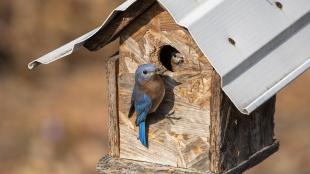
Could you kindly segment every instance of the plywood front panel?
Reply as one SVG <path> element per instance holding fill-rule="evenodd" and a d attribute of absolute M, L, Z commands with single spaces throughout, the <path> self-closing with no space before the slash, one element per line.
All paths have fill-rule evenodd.
<path fill-rule="evenodd" d="M 120 157 L 125 158 L 187 168 L 193 168 L 203 171 L 208 171 L 209 165 L 210 109 L 210 77 L 213 70 L 208 62 L 194 42 L 186 30 L 176 25 L 170 15 L 157 4 L 150 8 L 147 12 L 134 21 L 121 35 L 120 55 L 118 79 L 118 101 L 120 129 Z M 177 55 L 182 58 L 182 62 L 178 64 L 173 64 L 173 71 L 166 71 L 163 77 L 166 88 L 166 95 L 163 102 L 155 113 L 148 116 L 147 124 L 149 125 L 148 132 L 149 149 L 144 147 L 137 138 L 138 132 L 138 128 L 134 124 L 135 115 L 130 121 L 128 118 L 128 114 L 132 89 L 134 84 L 134 73 L 139 64 L 152 63 L 160 67 L 164 68 L 159 59 L 160 49 L 165 45 L 169 45 L 177 49 L 181 53 Z"/>

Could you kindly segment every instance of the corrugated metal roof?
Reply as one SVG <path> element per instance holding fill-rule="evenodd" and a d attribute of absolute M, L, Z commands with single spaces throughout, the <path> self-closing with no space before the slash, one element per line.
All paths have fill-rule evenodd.
<path fill-rule="evenodd" d="M 66 56 L 71 54 L 75 51 L 81 46 L 89 39 L 102 29 L 108 26 L 109 22 L 119 13 L 126 10 L 129 7 L 137 0 L 127 0 L 122 4 L 115 9 L 102 24 L 102 25 L 89 32 L 70 42 L 47 54 L 29 63 L 28 66 L 29 69 L 32 69 L 41 64 L 48 64 L 52 62 L 60 59 Z"/>
<path fill-rule="evenodd" d="M 246 114 L 250 113 L 303 72 L 309 68 L 310 64 L 310 0 L 280 0 L 276 2 L 271 0 L 235 0 L 233 1 L 227 0 L 157 0 L 173 17 L 178 24 L 188 29 L 196 43 L 222 78 L 222 87 L 224 91 L 240 111 Z M 77 46 L 81 45 L 89 38 L 101 28 L 108 27 L 107 22 L 112 20 L 115 13 L 126 10 L 136 0 L 131 0 L 124 3 L 116 9 L 102 26 L 58 49 L 30 63 L 28 68 L 32 68 L 38 64 L 51 62 L 71 53 Z"/>

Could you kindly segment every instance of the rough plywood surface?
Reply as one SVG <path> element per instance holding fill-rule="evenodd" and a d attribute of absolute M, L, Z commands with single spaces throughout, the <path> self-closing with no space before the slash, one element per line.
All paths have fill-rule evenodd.
<path fill-rule="evenodd" d="M 169 14 L 156 4 L 145 14 L 140 17 L 129 26 L 121 36 L 119 77 L 118 81 L 119 101 L 120 133 L 120 157 L 124 158 L 150 162 L 179 167 L 199 169 L 201 171 L 207 171 L 209 167 L 209 139 L 210 135 L 209 131 L 210 119 L 210 76 L 212 69 L 210 65 L 186 31 L 175 24 Z M 137 129 L 134 125 L 132 120 L 127 119 L 130 103 L 131 93 L 134 83 L 134 72 L 139 64 L 152 63 L 161 66 L 158 56 L 160 49 L 162 45 L 170 45 L 179 50 L 184 59 L 184 63 L 174 67 L 174 72 L 166 71 L 164 78 L 166 89 L 166 95 L 164 101 L 160 106 L 157 112 L 148 120 L 149 128 L 148 132 L 149 148 L 145 148 L 137 139 Z M 172 112 L 169 119 L 164 116 Z"/>
<path fill-rule="evenodd" d="M 174 167 L 157 164 L 137 161 L 124 159 L 112 158 L 111 156 L 107 155 L 102 158 L 97 164 L 96 168 L 98 173 L 109 174 L 129 173 L 132 174 L 143 174 L 147 173 L 151 174 L 156 173 L 164 173 L 183 174 L 201 174 L 203 173 L 196 170 L 177 168 Z M 205 174 L 212 174 L 209 172 L 202 172 Z"/>

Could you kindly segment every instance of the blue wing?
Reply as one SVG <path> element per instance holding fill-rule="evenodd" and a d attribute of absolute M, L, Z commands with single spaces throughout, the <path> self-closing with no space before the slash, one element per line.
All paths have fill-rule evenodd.
<path fill-rule="evenodd" d="M 146 147 L 148 146 L 147 143 L 146 127 L 145 120 L 152 106 L 152 102 L 150 97 L 142 93 L 138 93 L 141 95 L 135 96 L 136 101 L 135 99 L 134 103 L 135 101 L 135 109 L 137 113 L 136 125 L 139 125 L 139 138 L 141 143 Z"/>
<path fill-rule="evenodd" d="M 138 97 L 136 98 L 135 103 L 135 109 L 137 113 L 136 125 L 137 124 L 138 126 L 141 122 L 145 121 L 146 118 L 152 106 L 152 102 L 150 97 L 144 94 L 142 95 L 144 96 Z"/>

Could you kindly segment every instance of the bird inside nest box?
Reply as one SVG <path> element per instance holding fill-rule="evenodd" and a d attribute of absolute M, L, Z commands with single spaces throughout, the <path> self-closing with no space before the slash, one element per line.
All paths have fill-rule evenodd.
<path fill-rule="evenodd" d="M 254 154 L 265 147 L 274 143 L 273 134 L 273 122 L 274 98 L 262 106 L 249 116 L 242 115 L 221 90 L 220 78 L 186 29 L 176 24 L 168 12 L 156 3 L 128 25 L 120 34 L 120 40 L 119 55 L 117 59 L 111 58 L 108 64 L 108 72 L 110 125 L 109 140 L 111 155 L 114 157 L 191 169 L 202 172 L 211 171 L 216 172 L 229 170 L 247 160 Z M 143 146 L 137 138 L 138 130 L 135 124 L 135 116 L 128 118 L 128 113 L 130 109 L 132 92 L 135 81 L 134 74 L 138 66 L 147 63 L 151 63 L 161 68 L 164 72 L 162 77 L 164 81 L 166 93 L 162 102 L 156 112 L 147 118 L 147 127 L 148 147 Z M 274 150 L 258 159 L 264 159 L 276 150 Z"/>

